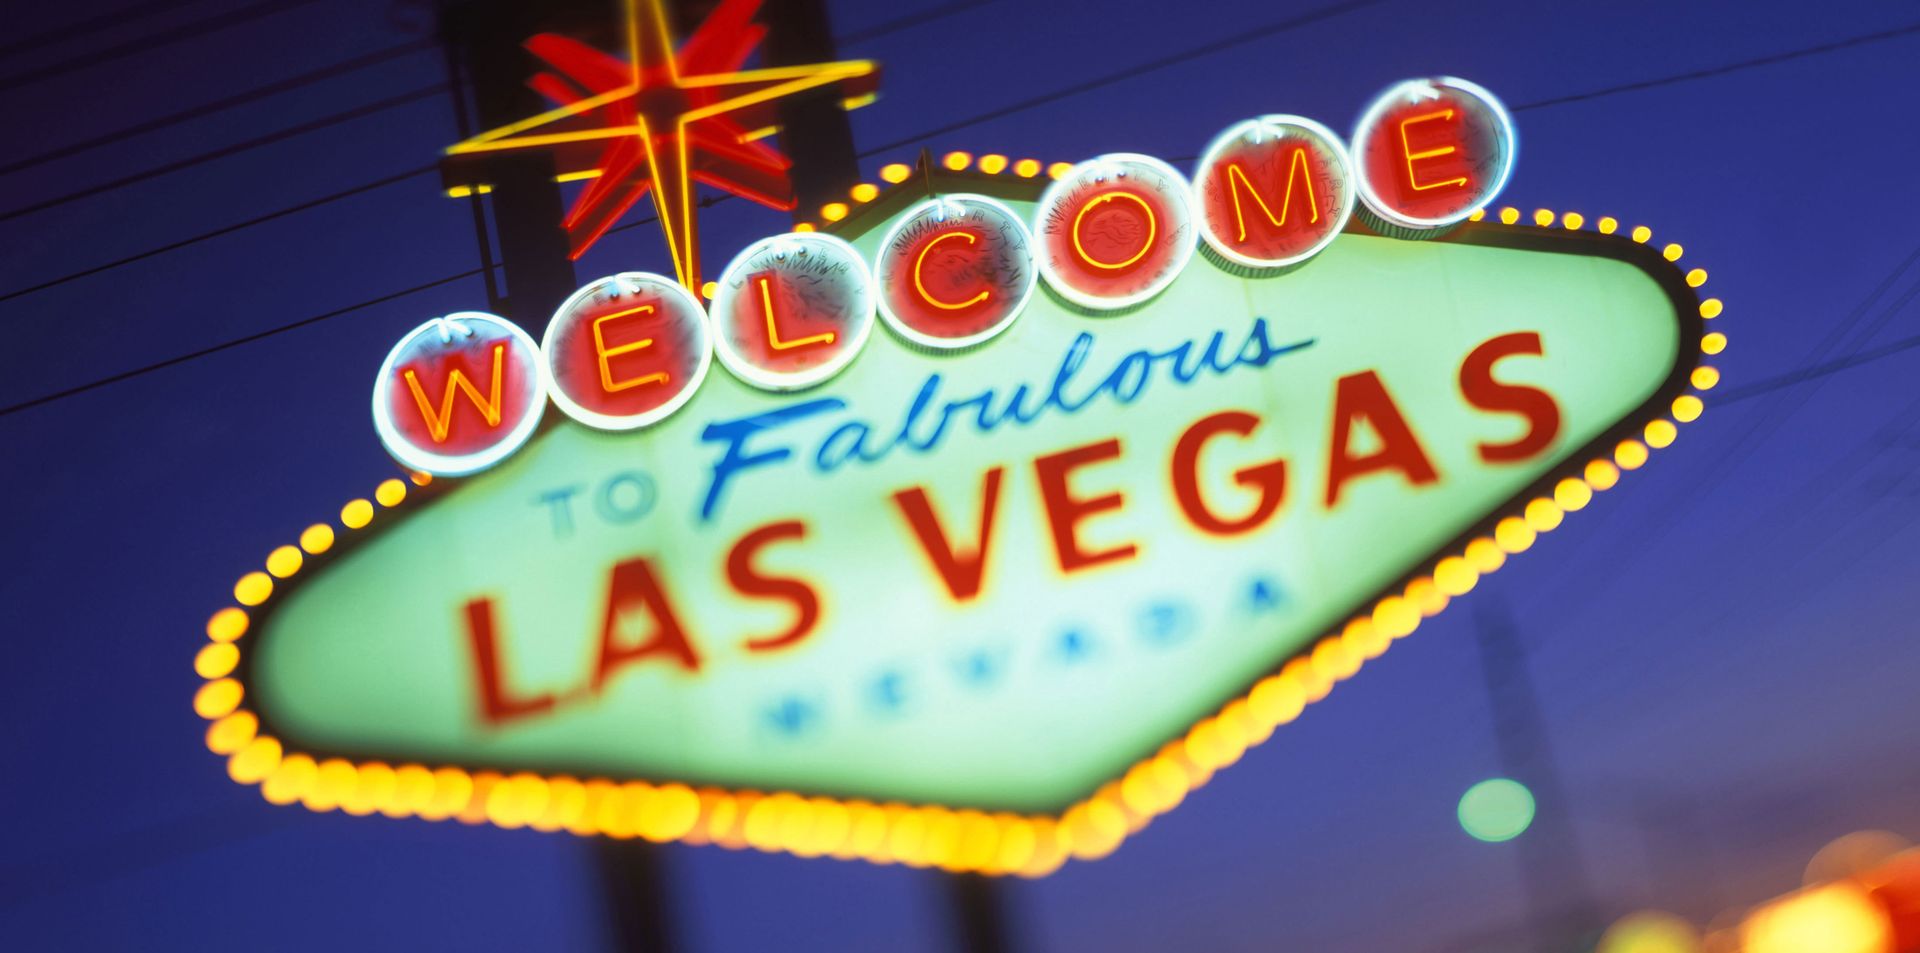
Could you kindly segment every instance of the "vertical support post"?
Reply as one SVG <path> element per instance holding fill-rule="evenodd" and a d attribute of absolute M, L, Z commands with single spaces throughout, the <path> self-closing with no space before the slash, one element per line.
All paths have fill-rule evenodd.
<path fill-rule="evenodd" d="M 797 201 L 795 220 L 807 220 L 825 203 L 846 200 L 849 190 L 858 180 L 858 162 L 849 121 L 837 87 L 829 86 L 796 94 L 780 101 L 777 108 L 781 125 L 780 146 L 793 163 L 790 175 Z M 824 0 L 769 0 L 760 17 L 769 28 L 763 54 L 769 67 L 834 61 L 839 58 Z"/>
<path fill-rule="evenodd" d="M 1491 592 L 1474 601 L 1479 649 L 1503 772 L 1535 793 L 1536 813 L 1532 828 L 1512 843 L 1519 855 L 1536 949 L 1558 948 L 1599 926 L 1599 915 L 1593 908 L 1562 782 L 1528 668 L 1526 654 L 1506 604 Z"/>
<path fill-rule="evenodd" d="M 440 29 L 456 74 L 455 96 L 471 90 L 473 119 L 482 128 L 493 128 L 540 113 L 548 107 L 526 84 L 532 61 L 520 44 L 539 31 L 594 33 L 619 12 L 615 4 L 603 0 L 443 0 Z M 486 179 L 492 187 L 488 199 L 506 284 L 502 312 L 538 339 L 556 308 L 577 286 L 563 219 L 563 204 L 551 156 L 540 149 L 498 154 L 488 160 Z M 674 948 L 667 877 L 660 848 L 646 842 L 595 838 L 591 843 L 596 869 L 603 884 L 614 947 L 628 953 L 669 953 Z M 477 217 L 475 226 L 484 230 L 485 222 Z"/>
<path fill-rule="evenodd" d="M 611 921 L 613 948 L 624 953 L 668 953 L 675 949 L 671 897 L 662 848 L 642 840 L 616 840 L 597 836 L 594 840 L 594 855 Z"/>
<path fill-rule="evenodd" d="M 493 189 L 488 197 L 505 283 L 502 311 L 538 339 L 555 309 L 576 286 L 568 239 L 562 224 L 563 206 L 552 157 L 542 149 L 494 154 L 487 162 L 487 177 Z M 473 117 L 480 128 L 492 128 L 535 115 L 549 107 L 526 83 L 532 61 L 520 44 L 533 34 L 557 27 L 553 20 L 583 13 L 604 14 L 607 4 L 567 0 L 557 3 L 536 4 L 506 0 L 449 0 L 441 9 L 442 36 L 458 76 L 454 95 L 461 95 L 463 85 L 471 91 Z"/>
<path fill-rule="evenodd" d="M 941 878 L 949 896 L 952 914 L 957 927 L 956 936 L 960 953 L 1013 953 L 1012 931 L 1007 908 L 1007 885 L 994 878 L 973 874 L 942 874 Z"/>

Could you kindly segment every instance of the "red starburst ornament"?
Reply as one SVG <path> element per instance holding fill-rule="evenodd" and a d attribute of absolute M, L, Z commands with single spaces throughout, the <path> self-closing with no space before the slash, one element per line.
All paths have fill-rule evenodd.
<path fill-rule="evenodd" d="M 789 177 L 790 159 L 758 140 L 778 131 L 776 102 L 801 91 L 837 84 L 847 109 L 870 102 L 878 81 L 878 65 L 868 60 L 744 70 L 742 66 L 766 33 L 766 26 L 752 22 L 762 0 L 724 0 L 675 54 L 660 0 L 628 0 L 625 61 L 567 37 L 539 33 L 524 45 L 551 68 L 532 78 L 531 86 L 558 105 L 553 110 L 479 134 L 447 149 L 449 157 L 526 148 L 553 148 L 560 181 L 590 180 L 564 218 L 573 258 L 579 258 L 640 199 L 650 193 L 681 283 L 697 293 L 701 283 L 693 182 L 702 182 L 775 209 L 790 210 L 796 205 Z"/>

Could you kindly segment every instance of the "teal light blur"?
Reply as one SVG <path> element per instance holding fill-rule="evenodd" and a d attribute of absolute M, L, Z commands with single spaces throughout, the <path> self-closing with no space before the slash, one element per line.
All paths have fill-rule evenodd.
<path fill-rule="evenodd" d="M 1469 835 L 1484 842 L 1497 843 L 1512 840 L 1527 831 L 1535 816 L 1535 800 L 1529 789 L 1519 782 L 1504 778 L 1493 778 L 1474 785 L 1460 798 L 1457 811 L 1460 824 Z"/>

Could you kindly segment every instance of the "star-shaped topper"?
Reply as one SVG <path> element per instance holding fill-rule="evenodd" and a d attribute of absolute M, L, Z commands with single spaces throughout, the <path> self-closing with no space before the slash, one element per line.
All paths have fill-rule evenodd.
<path fill-rule="evenodd" d="M 878 81 L 878 65 L 868 60 L 742 70 L 742 65 L 766 34 L 766 26 L 752 22 L 762 0 L 724 0 L 675 54 L 660 0 L 627 0 L 626 61 L 565 37 L 542 33 L 526 41 L 526 48 L 552 68 L 533 77 L 531 86 L 558 105 L 556 109 L 479 134 L 446 149 L 450 157 L 538 147 L 555 148 L 561 181 L 591 180 L 564 217 L 573 259 L 579 257 L 642 197 L 650 191 L 681 283 L 697 293 L 701 283 L 693 187 L 696 180 L 783 211 L 795 206 L 786 156 L 756 140 L 778 131 L 776 101 L 802 91 L 838 83 L 846 109 L 870 102 Z"/>

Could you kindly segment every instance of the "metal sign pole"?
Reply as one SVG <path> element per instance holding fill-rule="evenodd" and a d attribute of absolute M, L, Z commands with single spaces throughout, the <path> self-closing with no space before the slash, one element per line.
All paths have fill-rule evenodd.
<path fill-rule="evenodd" d="M 542 100 L 526 84 L 529 61 L 520 43 L 535 33 L 608 20 L 615 7 L 603 0 L 567 0 L 538 4 L 517 0 L 456 0 L 442 6 L 441 27 L 453 69 L 456 109 L 466 126 L 469 95 L 473 122 L 486 129 L 544 110 Z M 552 313 L 577 285 L 563 222 L 563 205 L 551 155 L 537 149 L 490 157 L 484 171 L 491 190 L 486 199 L 504 278 L 504 292 L 494 306 L 535 336 L 540 335 Z M 614 948 L 630 953 L 670 953 L 674 949 L 665 863 L 660 848 L 645 841 L 591 840 L 595 866 L 603 883 Z M 490 245 L 484 216 L 475 215 L 483 256 Z"/>
<path fill-rule="evenodd" d="M 1008 909 L 1008 890 L 1010 886 L 993 878 L 975 874 L 949 874 L 941 873 L 957 930 L 958 948 L 965 953 L 1014 953 L 1015 948 Z"/>

